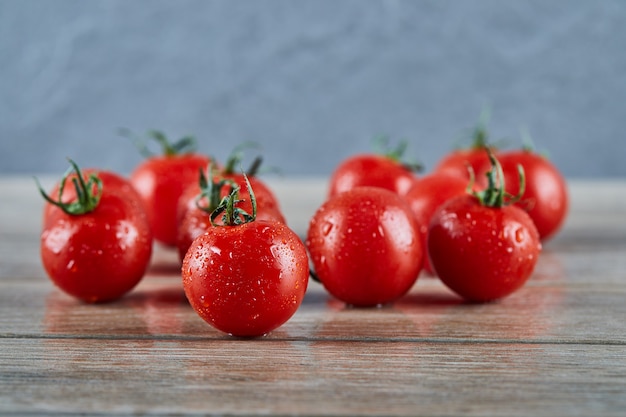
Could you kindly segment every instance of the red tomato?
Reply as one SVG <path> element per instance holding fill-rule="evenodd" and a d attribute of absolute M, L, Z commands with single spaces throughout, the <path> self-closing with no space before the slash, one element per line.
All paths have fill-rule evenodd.
<path fill-rule="evenodd" d="M 518 194 L 520 185 L 517 170 L 517 165 L 522 165 L 525 175 L 525 190 L 520 200 L 516 204 L 527 212 L 535 224 L 542 240 L 546 240 L 552 236 L 561 228 L 567 215 L 569 203 L 566 181 L 559 171 L 548 159 L 529 150 L 520 150 L 503 153 L 499 157 L 506 183 L 506 191 L 512 194 Z"/>
<path fill-rule="evenodd" d="M 177 215 L 178 201 L 185 189 L 198 181 L 198 172 L 206 169 L 210 161 L 209 157 L 193 153 L 178 153 L 181 146 L 169 145 L 161 134 L 154 131 L 153 135 L 164 146 L 164 155 L 149 157 L 132 172 L 130 180 L 143 199 L 155 240 L 169 246 L 175 246 L 177 239 Z"/>
<path fill-rule="evenodd" d="M 412 171 L 397 161 L 383 155 L 361 154 L 347 159 L 338 166 L 332 174 L 330 179 L 329 194 L 330 198 L 342 192 L 347 191 L 359 186 L 369 186 L 378 187 L 392 191 L 400 195 L 405 194 L 413 184 L 416 178 Z"/>
<path fill-rule="evenodd" d="M 152 249 L 152 235 L 143 207 L 122 193 L 107 191 L 93 173 L 93 180 L 81 184 L 82 196 L 78 201 L 66 202 L 56 202 L 61 208 L 51 211 L 41 234 L 41 255 L 44 268 L 52 281 L 65 292 L 86 302 L 92 303 L 115 300 L 134 288 L 144 275 L 150 260 Z M 81 175 L 76 165 L 77 176 Z M 100 175 L 107 176 L 101 171 Z"/>
<path fill-rule="evenodd" d="M 404 197 L 414 214 L 418 224 L 423 248 L 427 248 L 427 237 L 429 224 L 432 217 L 437 208 L 450 199 L 457 196 L 467 194 L 468 181 L 458 176 L 434 173 L 418 179 L 414 185 Z M 434 272 L 428 257 L 424 257 L 424 270 L 433 276 Z"/>
<path fill-rule="evenodd" d="M 310 222 L 306 242 L 317 277 L 331 294 L 346 303 L 358 306 L 372 306 L 386 303 L 396 300 L 406 293 L 416 281 L 423 262 L 423 250 L 417 224 L 409 207 L 397 194 L 385 189 L 373 187 L 358 187 L 336 195 L 325 202 L 316 212 Z"/>
<path fill-rule="evenodd" d="M 277 328 L 291 318 L 302 302 L 307 286 L 309 274 L 308 257 L 304 245 L 296 234 L 283 223 L 272 221 L 256 221 L 250 218 L 240 224 L 230 223 L 210 228 L 192 243 L 183 261 L 182 272 L 184 289 L 190 304 L 201 318 L 219 330 L 236 336 L 249 337 L 261 336 Z"/>
<path fill-rule="evenodd" d="M 522 286 L 532 274 L 541 250 L 539 235 L 530 217 L 521 209 L 506 201 L 501 171 L 498 175 L 500 182 L 494 181 L 494 171 L 492 171 L 490 187 L 483 192 L 453 198 L 438 209 L 431 220 L 428 233 L 428 252 L 432 265 L 440 279 L 453 291 L 467 300 L 479 302 L 491 301 L 507 296 Z M 495 172 L 500 171 L 496 161 L 493 157 Z"/>

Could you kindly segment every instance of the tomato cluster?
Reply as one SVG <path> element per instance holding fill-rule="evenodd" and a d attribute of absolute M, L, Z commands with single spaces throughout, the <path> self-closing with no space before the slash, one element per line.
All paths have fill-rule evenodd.
<path fill-rule="evenodd" d="M 474 302 L 492 301 L 509 295 L 523 285 L 533 272 L 544 241 L 554 235 L 562 225 L 569 209 L 565 179 L 549 160 L 529 149 L 502 151 L 487 142 L 487 132 L 482 123 L 474 130 L 472 147 L 452 151 L 443 157 L 432 172 L 423 176 L 416 175 L 395 155 L 391 156 L 367 154 L 354 155 L 340 163 L 330 178 L 328 200 L 318 209 L 310 223 L 306 241 L 316 277 L 333 296 L 349 304 L 364 306 L 389 303 L 405 294 L 417 279 L 422 269 L 429 275 L 438 276 L 444 284 L 464 299 Z"/>
<path fill-rule="evenodd" d="M 160 131 L 148 133 L 162 148 L 162 154 L 149 154 L 127 179 L 111 171 L 79 168 L 72 160 L 70 169 L 48 194 L 39 186 L 45 202 L 41 242 L 42 263 L 51 280 L 63 291 L 87 303 L 114 301 L 134 289 L 148 269 L 154 241 L 179 252 L 183 288 L 190 304 L 200 317 L 215 328 L 235 336 L 250 337 L 264 335 L 286 322 L 298 310 L 306 292 L 309 274 L 333 296 L 350 305 L 365 307 L 390 303 L 407 294 L 423 271 L 438 278 L 453 291 L 468 301 L 481 302 L 503 298 L 522 286 L 532 273 L 541 250 L 541 242 L 553 236 L 562 225 L 568 209 L 566 182 L 552 163 L 529 150 L 501 151 L 487 143 L 485 129 L 476 129 L 472 148 L 449 152 L 428 175 L 416 174 L 417 164 L 402 162 L 405 142 L 392 152 L 354 154 L 338 165 L 330 177 L 327 200 L 313 214 L 304 240 L 288 227 L 278 200 L 268 186 L 255 175 L 262 159 L 256 158 L 246 173 L 236 171 L 242 160 L 242 147 L 238 147 L 222 166 L 214 158 L 197 153 L 189 136 L 172 145 Z"/>
<path fill-rule="evenodd" d="M 148 136 L 162 146 L 162 154 L 148 154 L 127 179 L 113 172 L 91 168 L 82 170 L 72 160 L 70 169 L 48 194 L 39 186 L 45 200 L 41 248 L 42 263 L 51 280 L 63 291 L 87 303 L 107 302 L 120 298 L 134 288 L 145 274 L 150 262 L 154 240 L 164 246 L 178 249 L 182 265 L 183 287 L 192 306 L 202 318 L 218 329 L 237 336 L 260 336 L 278 327 L 291 317 L 302 302 L 309 278 L 308 256 L 304 244 L 287 225 L 277 199 L 269 187 L 254 176 L 261 162 L 258 157 L 246 174 L 235 171 L 242 158 L 242 148 L 236 148 L 223 167 L 212 158 L 194 152 L 192 138 L 187 137 L 172 145 L 162 133 L 153 131 Z M 142 150 L 147 151 L 147 146 L 140 142 Z M 127 136 L 140 141 L 127 131 Z"/>

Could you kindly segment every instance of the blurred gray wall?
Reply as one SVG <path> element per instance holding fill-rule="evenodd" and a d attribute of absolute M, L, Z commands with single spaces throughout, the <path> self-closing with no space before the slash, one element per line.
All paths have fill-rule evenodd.
<path fill-rule="evenodd" d="M 327 175 L 343 157 L 372 149 L 372 137 L 386 133 L 392 140 L 409 139 L 409 153 L 429 168 L 454 145 L 463 129 L 473 126 L 484 106 L 490 106 L 492 139 L 509 138 L 511 146 L 518 146 L 520 128 L 527 128 L 539 149 L 545 150 L 568 177 L 626 177 L 626 1 L 544 1 L 403 1 L 399 0 L 217 1 L 174 0 L 168 1 L 0 0 L 0 173 L 62 173 L 70 156 L 83 165 L 114 169 L 126 174 L 142 159 L 130 142 L 116 134 L 117 127 L 127 127 L 141 133 L 156 127 L 174 138 L 190 133 L 198 137 L 201 151 L 223 158 L 238 143 L 251 140 L 261 144 L 268 165 L 280 167 L 285 175 Z"/>

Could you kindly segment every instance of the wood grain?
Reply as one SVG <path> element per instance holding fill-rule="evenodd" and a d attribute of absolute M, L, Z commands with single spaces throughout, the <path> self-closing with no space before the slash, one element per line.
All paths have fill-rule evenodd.
<path fill-rule="evenodd" d="M 328 296 L 319 284 L 311 283 L 303 304 L 291 321 L 264 338 L 250 340 L 234 339 L 209 327 L 192 311 L 183 294 L 176 254 L 157 246 L 150 271 L 133 292 L 115 303 L 87 306 L 63 294 L 50 283 L 40 265 L 38 252 L 41 204 L 31 178 L 5 178 L 0 180 L 0 385 L 0 415 L 253 415 L 525 415 L 624 416 L 626 407 L 626 182 L 571 182 L 572 211 L 564 230 L 546 245 L 533 276 L 523 289 L 498 303 L 465 304 L 434 278 L 422 276 L 409 294 L 392 305 L 374 309 L 349 308 Z M 325 185 L 322 179 L 274 180 L 271 184 L 279 196 L 290 225 L 303 237 L 310 217 L 325 196 Z"/>

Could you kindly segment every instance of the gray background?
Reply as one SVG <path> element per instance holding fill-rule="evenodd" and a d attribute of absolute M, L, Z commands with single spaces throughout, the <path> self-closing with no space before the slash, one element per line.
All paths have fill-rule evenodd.
<path fill-rule="evenodd" d="M 0 0 L 0 173 L 62 173 L 70 156 L 81 164 L 128 172 L 142 159 L 133 146 L 115 133 L 120 125 L 142 133 L 156 127 L 174 138 L 190 133 L 198 137 L 201 151 L 223 158 L 236 144 L 249 140 L 261 143 L 268 165 L 280 167 L 285 175 L 326 175 L 348 154 L 372 150 L 372 137 L 386 133 L 392 140 L 409 139 L 409 154 L 430 168 L 455 144 L 464 128 L 473 126 L 484 106 L 490 106 L 492 138 L 508 137 L 512 146 L 518 146 L 520 128 L 527 128 L 539 148 L 546 151 L 567 177 L 617 177 L 626 175 L 626 1 L 485 1 L 277 1 L 166 1 Z"/>

